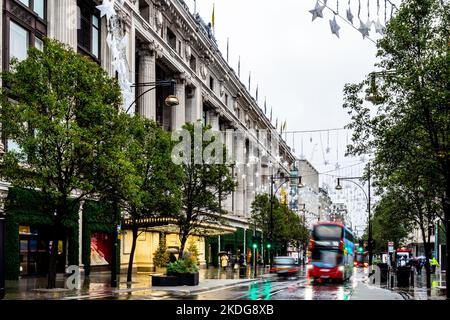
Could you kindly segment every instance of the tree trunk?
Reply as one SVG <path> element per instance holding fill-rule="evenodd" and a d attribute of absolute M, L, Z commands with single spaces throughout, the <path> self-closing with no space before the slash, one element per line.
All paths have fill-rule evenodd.
<path fill-rule="evenodd" d="M 129 261 L 128 265 L 127 276 L 127 282 L 131 283 L 132 281 L 132 273 L 134 258 L 137 241 L 138 235 L 138 228 L 137 226 L 133 226 L 132 229 L 132 244 Z"/>
<path fill-rule="evenodd" d="M 179 255 L 178 259 L 181 259 L 183 256 L 185 246 L 187 239 L 187 234 L 186 232 L 182 232 L 182 234 L 180 240 L 180 248 Z"/>
<path fill-rule="evenodd" d="M 449 267 L 450 263 L 449 257 L 450 259 L 450 237 L 449 233 L 450 227 L 450 199 L 449 201 L 450 193 L 450 180 L 447 174 L 447 180 L 446 193 L 444 197 L 444 216 L 445 224 L 444 222 L 446 241 L 446 248 L 445 252 L 446 258 L 446 296 L 447 300 L 450 300 L 450 292 L 449 288 L 450 278 L 450 271 Z"/>
<path fill-rule="evenodd" d="M 425 255 L 426 259 L 425 263 L 426 277 L 426 281 L 427 289 L 431 288 L 431 271 L 429 259 L 431 258 L 430 242 L 429 242 L 425 232 L 425 228 L 424 226 L 420 226 L 422 237 L 424 243 Z"/>
<path fill-rule="evenodd" d="M 49 265 L 48 276 L 48 284 L 47 288 L 52 289 L 56 288 L 57 263 L 58 245 L 58 236 L 57 236 L 59 228 L 59 224 L 55 222 L 54 224 L 52 241 L 52 245 L 50 253 Z"/>

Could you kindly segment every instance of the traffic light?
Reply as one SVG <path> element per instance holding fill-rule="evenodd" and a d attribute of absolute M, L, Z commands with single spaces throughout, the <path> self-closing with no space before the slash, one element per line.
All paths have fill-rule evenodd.
<path fill-rule="evenodd" d="M 360 246 L 359 245 L 357 249 L 358 251 L 358 252 L 362 253 L 364 251 L 364 247 Z"/>
<path fill-rule="evenodd" d="M 256 249 L 257 247 L 257 243 L 253 243 L 253 249 Z"/>
<path fill-rule="evenodd" d="M 271 243 L 267 243 L 266 245 L 267 249 L 270 249 L 271 247 Z"/>

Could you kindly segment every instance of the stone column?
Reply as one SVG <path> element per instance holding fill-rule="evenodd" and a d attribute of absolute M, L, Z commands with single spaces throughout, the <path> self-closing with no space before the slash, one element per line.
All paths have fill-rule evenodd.
<path fill-rule="evenodd" d="M 186 91 L 185 87 L 185 83 L 186 83 L 185 79 L 180 76 L 177 80 L 175 91 L 175 95 L 178 99 L 179 101 L 179 105 L 171 107 L 172 109 L 172 122 L 171 120 L 172 126 L 172 130 L 178 130 L 182 128 L 182 127 L 185 123 L 185 108 L 186 104 L 185 91 Z"/>
<path fill-rule="evenodd" d="M 76 0 L 65 0 L 63 1 L 53 1 L 47 6 L 48 10 L 49 37 L 57 40 L 68 45 L 77 51 L 77 31 L 79 23 L 78 22 L 78 9 Z"/>
<path fill-rule="evenodd" d="M 138 53 L 139 57 L 139 66 L 138 83 L 143 83 L 154 82 L 156 77 L 155 72 L 155 56 L 153 51 L 149 44 L 145 44 L 140 46 Z M 156 90 L 154 89 L 148 92 L 147 91 L 152 87 L 146 86 L 142 87 L 137 87 L 137 96 L 143 94 L 137 101 L 138 111 L 139 114 L 146 118 L 156 120 L 156 95 L 155 97 Z M 142 93 L 146 92 L 145 94 Z"/>
<path fill-rule="evenodd" d="M 227 129 L 222 135 L 223 139 L 223 143 L 225 144 L 226 149 L 227 159 L 225 159 L 227 165 L 228 164 L 233 163 L 234 158 L 233 155 L 233 136 L 234 138 L 233 132 L 235 132 L 231 129 Z M 233 208 L 232 199 L 233 201 L 233 195 L 232 193 L 225 199 L 224 203 L 224 207 L 227 211 L 232 212 Z M 231 175 L 233 171 L 230 167 L 230 175 Z"/>
<path fill-rule="evenodd" d="M 236 148 L 237 166 L 235 169 L 237 173 L 237 179 L 238 185 L 236 189 L 235 196 L 235 214 L 240 216 L 244 216 L 244 193 L 245 189 L 246 177 L 244 179 L 242 175 L 245 175 L 245 170 L 246 166 L 244 156 L 244 151 L 245 145 L 243 136 L 238 135 L 236 141 Z"/>
<path fill-rule="evenodd" d="M 220 131 L 219 120 L 219 116 L 217 112 L 215 111 L 209 111 L 209 115 L 210 123 L 211 126 L 213 131 Z"/>

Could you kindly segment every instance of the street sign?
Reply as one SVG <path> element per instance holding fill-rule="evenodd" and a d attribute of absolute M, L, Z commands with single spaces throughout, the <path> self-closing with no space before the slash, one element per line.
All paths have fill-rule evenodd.
<path fill-rule="evenodd" d="M 388 252 L 392 253 L 393 251 L 394 253 L 394 242 L 388 242 Z"/>

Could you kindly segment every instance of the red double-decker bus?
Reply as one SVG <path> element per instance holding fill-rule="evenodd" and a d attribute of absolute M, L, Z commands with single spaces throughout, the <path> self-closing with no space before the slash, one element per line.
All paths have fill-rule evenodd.
<path fill-rule="evenodd" d="M 313 280 L 322 279 L 333 279 L 343 282 L 351 277 L 353 272 L 355 243 L 352 231 L 342 224 L 334 222 L 319 222 L 313 226 L 311 238 L 309 246 L 310 256 L 310 260 L 308 266 L 308 277 Z"/>

